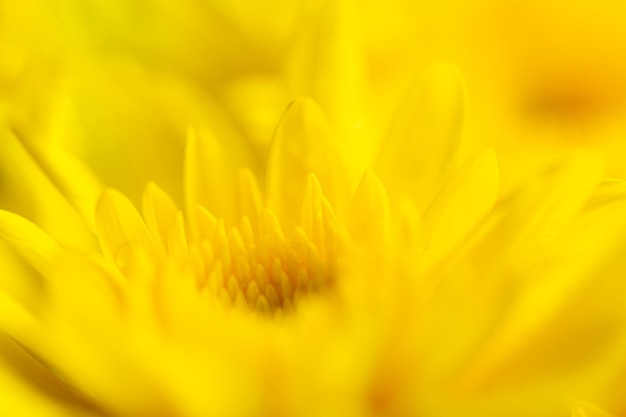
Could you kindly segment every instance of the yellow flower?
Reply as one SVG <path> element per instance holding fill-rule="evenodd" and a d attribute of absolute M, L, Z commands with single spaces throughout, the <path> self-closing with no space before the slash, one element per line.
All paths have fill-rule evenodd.
<path fill-rule="evenodd" d="M 263 172 L 241 169 L 241 156 L 205 129 L 189 130 L 184 165 L 184 210 L 154 183 L 145 187 L 140 213 L 122 193 L 100 187 L 82 166 L 59 149 L 30 143 L 16 131 L 10 136 L 25 148 L 33 171 L 40 170 L 81 217 L 86 237 L 58 242 L 28 220 L 0 210 L 0 234 L 37 274 L 14 274 L 10 279 L 24 279 L 27 287 L 0 292 L 0 324 L 7 337 L 0 346 L 8 366 L 2 366 L 0 410 L 6 415 L 185 416 L 313 415 L 562 416 L 573 400 L 596 401 L 616 411 L 625 406 L 623 397 L 613 389 L 622 380 L 626 339 L 621 250 L 624 244 L 624 183 L 603 178 L 602 163 L 586 153 L 564 158 L 511 192 L 499 196 L 499 166 L 491 149 L 463 159 L 458 152 L 464 112 L 464 89 L 456 71 L 445 65 L 431 70 L 401 105 L 384 145 L 364 171 L 361 156 L 342 152 L 320 108 L 310 99 L 297 99 L 288 107 L 277 127 Z M 100 250 L 90 243 L 89 235 L 98 239 Z M 591 412 L 575 405 L 574 414 Z"/>

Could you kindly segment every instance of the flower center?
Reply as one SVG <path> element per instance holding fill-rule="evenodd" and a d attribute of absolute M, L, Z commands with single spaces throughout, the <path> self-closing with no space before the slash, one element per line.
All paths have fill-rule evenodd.
<path fill-rule="evenodd" d="M 331 288 L 334 283 L 337 256 L 341 233 L 336 218 L 315 177 L 311 174 L 307 180 L 301 206 L 299 221 L 287 215 L 283 217 L 292 231 L 286 237 L 273 209 L 256 207 L 242 213 L 239 227 L 227 227 L 224 220 L 217 218 L 201 205 L 196 204 L 185 217 L 165 193 L 152 184 L 147 187 L 143 199 L 143 216 L 139 215 L 126 197 L 113 190 L 105 191 L 99 201 L 96 213 L 96 228 L 104 255 L 112 260 L 133 285 L 138 285 L 157 296 L 156 304 L 162 309 L 177 297 L 185 297 L 183 302 L 195 303 L 194 298 L 202 304 L 223 304 L 229 308 L 275 315 L 294 310 L 301 298 Z"/>
<path fill-rule="evenodd" d="M 183 260 L 185 264 L 191 265 L 200 291 L 207 291 L 224 305 L 246 311 L 251 311 L 273 315 L 294 310 L 301 298 L 327 289 L 333 285 L 335 266 L 336 237 L 335 220 L 331 207 L 319 193 L 314 193 L 319 199 L 305 199 L 300 222 L 287 239 L 273 210 L 266 208 L 253 220 L 246 216 L 242 217 L 239 227 L 226 228 L 224 221 L 217 218 L 201 206 L 197 206 L 190 220 L 191 228 L 187 234 L 181 214 L 169 233 L 167 252 L 169 257 Z"/>
<path fill-rule="evenodd" d="M 322 291 L 332 285 L 334 267 L 332 262 L 307 236 L 303 228 L 296 228 L 293 241 L 287 242 L 273 212 L 267 209 L 263 214 L 257 239 L 250 221 L 246 216 L 242 219 L 240 228 L 231 228 L 227 233 L 223 221 L 217 220 L 206 211 L 200 209 L 197 214 L 203 227 L 200 250 L 203 265 L 198 276 L 201 288 L 206 288 L 224 304 L 245 310 L 271 314 L 278 314 L 292 311 L 302 297 Z"/>

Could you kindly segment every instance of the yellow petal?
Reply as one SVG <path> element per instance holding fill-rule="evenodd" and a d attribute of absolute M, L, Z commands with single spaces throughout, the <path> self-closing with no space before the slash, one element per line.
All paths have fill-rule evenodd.
<path fill-rule="evenodd" d="M 222 142 L 218 141 L 211 132 L 206 130 L 198 131 L 192 128 L 188 133 L 185 159 L 184 186 L 186 209 L 190 217 L 194 219 L 196 206 L 202 206 L 219 218 L 223 218 L 230 224 L 235 224 L 234 211 L 235 198 L 234 194 L 235 186 L 233 179 L 235 171 L 230 162 L 230 157 Z"/>
<path fill-rule="evenodd" d="M 49 271 L 55 259 L 60 253 L 61 250 L 57 243 L 44 232 L 31 222 L 15 214 L 0 210 L 0 237 L 6 240 L 15 251 L 40 273 L 45 274 Z"/>
<path fill-rule="evenodd" d="M 217 227 L 218 221 L 212 213 L 211 213 L 201 206 L 196 206 L 194 211 L 195 215 L 198 239 L 203 239 L 212 240 L 214 236 Z"/>
<path fill-rule="evenodd" d="M 167 240 L 169 235 L 169 231 L 175 219 L 178 209 L 175 204 L 167 194 L 156 185 L 151 182 L 145 189 L 142 200 L 142 205 L 143 217 L 147 227 L 161 250 L 165 249 Z"/>
<path fill-rule="evenodd" d="M 301 226 L 306 233 L 310 240 L 318 245 L 323 245 L 324 239 L 323 217 L 322 200 L 323 196 L 320 184 L 315 175 L 311 173 L 307 176 L 304 195 L 301 207 Z"/>
<path fill-rule="evenodd" d="M 109 257 L 122 269 L 128 266 L 131 253 L 133 247 L 139 247 L 153 257 L 155 249 L 152 239 L 141 217 L 132 204 L 123 194 L 111 189 L 106 189 L 97 204 L 95 224 L 97 233 L 103 252 Z"/>
<path fill-rule="evenodd" d="M 249 169 L 243 169 L 239 171 L 237 189 L 237 204 L 239 216 L 241 218 L 247 217 L 248 218 L 255 233 L 258 233 L 260 215 L 263 208 L 263 204 L 261 194 L 254 174 Z"/>
<path fill-rule="evenodd" d="M 70 203 L 87 221 L 90 226 L 94 224 L 93 216 L 95 205 L 102 190 L 102 186 L 93 174 L 78 160 L 60 148 L 55 148 L 51 146 L 46 147 L 27 139 L 19 131 L 14 131 L 15 136 L 52 183 Z"/>
<path fill-rule="evenodd" d="M 298 94 L 312 96 L 328 112 L 328 116 L 340 137 L 336 144 L 343 154 L 350 155 L 351 163 L 362 169 L 368 161 L 374 141 L 363 140 L 363 132 L 370 131 L 363 126 L 373 118 L 366 117 L 366 102 L 367 88 L 365 68 L 367 59 L 362 39 L 359 35 L 362 30 L 363 21 L 360 15 L 362 9 L 357 1 L 328 2 L 314 10 L 307 17 L 308 24 L 300 30 L 301 35 L 294 39 L 293 53 L 288 62 L 288 77 Z M 327 191 L 326 183 L 320 178 L 323 188 Z"/>
<path fill-rule="evenodd" d="M 267 163 L 266 192 L 267 205 L 274 210 L 287 230 L 297 224 L 298 214 L 294 207 L 298 207 L 301 193 L 301 186 L 309 173 L 314 172 L 334 207 L 345 195 L 346 185 L 342 183 L 342 169 L 328 123 L 316 103 L 308 98 L 300 98 L 292 102 L 280 121 L 269 152 Z"/>
<path fill-rule="evenodd" d="M 530 184 L 525 188 L 525 192 L 514 213 L 519 218 L 525 218 L 525 229 L 516 234 L 519 239 L 524 239 L 528 245 L 557 235 L 581 210 L 602 178 L 604 171 L 604 162 L 596 155 L 586 152 L 582 152 L 569 157 L 566 161 L 555 167 L 537 179 L 535 184 Z M 617 188 L 613 192 L 620 192 Z"/>
<path fill-rule="evenodd" d="M 521 189 L 513 193 L 510 198 L 502 199 L 499 206 L 500 211 L 503 215 L 502 224 L 483 242 L 485 259 L 491 259 L 493 267 L 510 267 L 514 264 L 525 265 L 532 263 L 534 257 L 540 256 L 569 225 L 572 221 L 585 207 L 589 210 L 619 198 L 620 190 L 618 184 L 599 186 L 604 169 L 601 160 L 594 155 L 581 152 L 570 156 L 543 172 L 535 178 L 527 180 Z M 530 274 L 523 279 L 530 279 L 534 275 Z"/>
<path fill-rule="evenodd" d="M 49 394 L 41 391 L 37 386 L 14 370 L 14 364 L 8 362 L 4 357 L 0 357 L 0 390 L 2 394 L 0 401 L 0 414 L 5 416 L 24 417 L 41 416 L 60 417 L 64 416 L 71 417 L 88 416 L 87 412 L 76 410 L 72 410 L 61 402 L 50 398 Z"/>
<path fill-rule="evenodd" d="M 436 263 L 463 241 L 491 211 L 498 195 L 499 177 L 498 163 L 494 151 L 486 150 L 464 164 L 446 184 L 431 203 L 422 217 L 427 241 L 428 257 L 432 263 Z"/>
<path fill-rule="evenodd" d="M 16 338 L 23 338 L 33 337 L 27 333 L 31 332 L 34 328 L 33 324 L 35 320 L 29 311 L 27 311 L 25 307 L 21 305 L 13 298 L 3 291 L 0 291 L 0 327 L 2 328 L 4 333 Z"/>
<path fill-rule="evenodd" d="M 429 70 L 405 98 L 397 110 L 391 125 L 391 129 L 375 167 L 376 171 L 386 184 L 395 186 L 394 190 L 409 190 L 423 208 L 428 202 L 427 198 L 436 192 L 440 186 L 456 168 L 456 157 L 463 130 L 465 107 L 465 94 L 463 82 L 459 72 L 452 66 L 440 64 Z"/>
<path fill-rule="evenodd" d="M 175 219 L 173 224 L 169 231 L 168 241 L 168 252 L 178 259 L 182 258 L 187 254 L 189 249 L 187 239 L 185 228 L 185 223 L 183 214 L 179 211 L 175 216 Z"/>
<path fill-rule="evenodd" d="M 585 206 L 585 210 L 591 210 L 605 205 L 614 203 L 622 199 L 626 198 L 626 181 L 619 179 L 605 179 L 599 183 L 591 196 Z"/>
<path fill-rule="evenodd" d="M 261 227 L 259 241 L 259 259 L 268 265 L 271 254 L 275 253 L 279 253 L 284 250 L 287 244 L 283 231 L 277 218 L 273 211 L 270 209 L 264 209 L 261 220 Z"/>
<path fill-rule="evenodd" d="M 611 417 L 611 414 L 599 408 L 593 404 L 585 402 L 576 402 L 572 407 L 571 417 Z"/>
<path fill-rule="evenodd" d="M 391 218 L 388 197 L 384 186 L 372 171 L 367 171 L 364 175 L 354 197 L 352 204 L 348 221 L 348 227 L 352 236 L 357 242 L 366 245 L 371 245 L 384 251 L 388 243 L 389 235 L 391 228 Z"/>
<path fill-rule="evenodd" d="M 4 168 L 10 168 L 10 175 L 6 177 L 7 183 L 3 187 L 5 198 L 10 195 L 9 199 L 5 201 L 11 211 L 28 214 L 37 224 L 58 242 L 64 245 L 76 248 L 97 247 L 97 242 L 93 233 L 93 224 L 88 222 L 85 218 L 93 218 L 94 205 L 87 204 L 82 215 L 72 203 L 67 193 L 63 195 L 63 190 L 54 181 L 54 173 L 48 171 L 43 162 L 38 161 L 34 155 L 41 152 L 41 158 L 50 159 L 50 164 L 59 169 L 63 169 L 67 180 L 79 183 L 91 175 L 79 169 L 73 172 L 72 163 L 65 161 L 62 155 L 68 156 L 58 148 L 41 143 L 35 145 L 29 144 L 24 139 L 20 140 L 14 133 L 0 132 L 2 144 L 1 157 Z M 71 176 L 80 177 L 84 179 L 75 179 Z M 33 149 L 27 149 L 32 145 Z"/>
<path fill-rule="evenodd" d="M 623 214 L 626 207 L 626 200 L 622 199 L 612 204 L 602 206 L 581 216 L 553 244 L 549 252 L 537 261 L 530 263 L 523 268 L 510 266 L 503 272 L 510 277 L 505 282 L 505 291 L 488 303 L 495 306 L 500 300 L 506 300 L 506 307 L 496 319 L 497 327 L 488 329 L 488 341 L 472 362 L 471 380 L 466 386 L 502 386 L 506 383 L 516 383 L 527 378 L 561 377 L 564 381 L 582 392 L 599 389 L 614 380 L 616 363 L 623 363 L 623 352 L 626 347 L 626 311 L 623 306 L 623 295 L 626 290 L 626 282 L 620 278 L 623 267 L 623 255 L 626 244 L 626 220 Z M 524 277 L 523 285 L 515 285 L 513 279 L 518 273 Z M 516 290 L 512 295 L 511 288 Z"/>
<path fill-rule="evenodd" d="M 305 234 L 309 240 L 314 245 L 325 262 L 335 252 L 334 241 L 337 231 L 336 216 L 330 204 L 322 192 L 321 186 L 314 173 L 312 173 L 307 176 L 304 189 L 305 189 L 301 204 L 301 212 L 300 223 L 301 229 Z"/>

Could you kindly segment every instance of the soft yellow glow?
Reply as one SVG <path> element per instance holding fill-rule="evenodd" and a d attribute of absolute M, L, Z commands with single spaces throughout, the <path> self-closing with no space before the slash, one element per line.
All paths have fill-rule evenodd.
<path fill-rule="evenodd" d="M 139 416 L 469 416 L 606 416 L 624 413 L 626 321 L 623 249 L 626 244 L 626 185 L 621 178 L 624 88 L 623 7 L 615 4 L 446 0 L 442 3 L 372 0 L 243 2 L 197 1 L 0 1 L 0 238 L 0 415 Z"/>

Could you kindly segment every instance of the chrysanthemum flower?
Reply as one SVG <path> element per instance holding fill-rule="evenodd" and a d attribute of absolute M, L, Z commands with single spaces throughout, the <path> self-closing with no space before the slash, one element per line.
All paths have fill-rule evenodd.
<path fill-rule="evenodd" d="M 444 66 L 432 70 L 399 109 L 385 144 L 365 172 L 337 147 L 332 128 L 311 99 L 297 99 L 287 108 L 276 130 L 263 172 L 243 169 L 236 153 L 205 129 L 189 130 L 184 165 L 184 204 L 180 207 L 154 183 L 146 187 L 139 211 L 123 194 L 111 189 L 103 190 L 77 162 L 57 150 L 32 144 L 17 128 L 10 135 L 27 149 L 34 165 L 82 216 L 85 231 L 100 243 L 91 247 L 88 239 L 60 244 L 24 217 L 0 211 L 0 234 L 35 272 L 13 277 L 28 280 L 24 290 L 0 292 L 0 324 L 3 328 L 0 411 L 7 415 L 174 416 L 329 416 L 454 416 L 540 416 L 591 415 L 599 410 L 578 401 L 596 401 L 612 410 L 623 410 L 624 351 L 626 345 L 621 252 L 624 242 L 624 184 L 618 181 L 603 181 L 599 160 L 583 154 L 556 163 L 515 191 L 499 196 L 499 168 L 494 151 L 486 150 L 464 160 L 458 158 L 464 110 L 463 86 L 454 70 Z"/>

